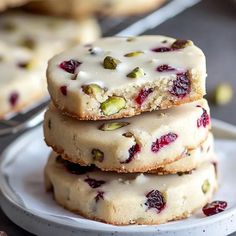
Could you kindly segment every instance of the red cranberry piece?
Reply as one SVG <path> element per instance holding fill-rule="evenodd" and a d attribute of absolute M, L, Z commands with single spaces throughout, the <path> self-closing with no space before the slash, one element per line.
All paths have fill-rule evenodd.
<path fill-rule="evenodd" d="M 169 92 L 173 95 L 179 98 L 183 98 L 188 94 L 190 93 L 191 85 L 190 79 L 188 78 L 188 74 L 187 72 L 185 73 L 178 73 L 176 78 L 173 82 L 173 85 L 170 91 Z"/>
<path fill-rule="evenodd" d="M 136 102 L 140 105 L 144 104 L 143 103 L 149 95 L 150 94 L 153 92 L 153 88 L 148 88 L 150 89 L 142 89 L 139 93 L 137 97 L 135 99 Z"/>
<path fill-rule="evenodd" d="M 172 51 L 172 48 L 168 47 L 157 47 L 159 48 L 155 48 L 151 49 L 151 51 L 156 52 L 162 52 L 160 53 L 164 52 L 167 52 Z"/>
<path fill-rule="evenodd" d="M 104 192 L 102 191 L 98 191 L 97 195 L 95 196 L 95 200 L 97 203 L 100 199 L 104 199 Z"/>
<path fill-rule="evenodd" d="M 59 66 L 62 69 L 69 73 L 74 74 L 76 69 L 78 69 L 76 68 L 82 64 L 83 63 L 76 60 L 71 59 L 71 60 L 61 62 Z"/>
<path fill-rule="evenodd" d="M 106 183 L 104 180 L 98 180 L 91 178 L 87 177 L 84 181 L 89 184 L 90 187 L 93 188 L 97 188 Z"/>
<path fill-rule="evenodd" d="M 125 164 L 129 163 L 133 160 L 135 155 L 139 152 L 141 151 L 141 147 L 137 144 L 133 145 L 129 150 L 129 156 L 127 160 L 120 162 L 121 164 Z"/>
<path fill-rule="evenodd" d="M 158 211 L 156 212 L 159 213 L 165 208 L 166 204 L 165 200 L 161 192 L 157 190 L 153 190 L 149 192 L 146 196 L 147 200 L 145 204 L 148 208 L 149 209 L 154 208 Z"/>
<path fill-rule="evenodd" d="M 203 112 L 201 116 L 197 121 L 197 126 L 199 129 L 202 125 L 204 128 L 208 125 L 209 125 L 210 121 L 210 117 L 207 112 L 206 109 L 202 108 Z M 198 105 L 197 107 L 202 107 Z"/>
<path fill-rule="evenodd" d="M 175 71 L 176 69 L 166 64 L 164 64 L 159 66 L 155 69 L 159 72 L 164 72 Z"/>
<path fill-rule="evenodd" d="M 67 96 L 67 86 L 61 86 L 60 89 L 61 93 L 65 96 Z"/>
<path fill-rule="evenodd" d="M 177 134 L 171 132 L 167 134 L 162 136 L 154 142 L 152 143 L 151 150 L 155 153 L 156 153 L 162 148 L 168 145 L 176 140 L 178 136 Z"/>
<path fill-rule="evenodd" d="M 19 98 L 19 94 L 17 92 L 13 92 L 10 94 L 9 101 L 9 102 L 13 108 L 17 103 Z"/>
<path fill-rule="evenodd" d="M 203 213 L 207 216 L 209 216 L 217 214 L 224 211 L 225 210 L 227 206 L 227 202 L 223 201 L 213 201 L 213 202 L 206 204 L 202 209 Z"/>

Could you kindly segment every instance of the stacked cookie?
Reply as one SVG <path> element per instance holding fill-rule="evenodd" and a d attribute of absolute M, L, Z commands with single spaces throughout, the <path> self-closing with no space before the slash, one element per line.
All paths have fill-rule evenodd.
<path fill-rule="evenodd" d="M 52 102 L 45 115 L 44 126 L 45 141 L 53 150 L 45 169 L 45 179 L 46 189 L 54 191 L 55 200 L 61 205 L 70 210 L 89 218 L 113 224 L 158 224 L 188 216 L 197 209 L 204 206 L 211 198 L 217 186 L 216 172 L 214 166 L 215 159 L 208 103 L 203 97 L 205 93 L 206 66 L 204 53 L 189 40 L 179 40 L 162 36 L 142 36 L 134 38 L 103 38 L 90 45 L 80 45 L 56 56 L 50 60 L 47 72 L 48 87 Z"/>

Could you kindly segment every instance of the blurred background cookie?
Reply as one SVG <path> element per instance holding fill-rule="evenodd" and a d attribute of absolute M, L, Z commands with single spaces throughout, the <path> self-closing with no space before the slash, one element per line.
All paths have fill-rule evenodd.
<path fill-rule="evenodd" d="M 99 15 L 120 16 L 135 15 L 144 13 L 152 10 L 159 7 L 166 0 L 138 0 L 134 1 L 124 0 L 66 0 L 68 1 L 60 0 L 37 0 L 26 5 L 26 9 L 31 10 L 35 12 L 48 14 L 57 16 L 72 17 L 76 18 L 91 15 Z"/>
<path fill-rule="evenodd" d="M 62 19 L 46 16 L 37 16 L 20 12 L 11 12 L 0 15 L 0 64 L 1 73 L 0 90 L 0 118 L 12 111 L 17 111 L 23 107 L 36 101 L 47 95 L 45 70 L 46 72 L 47 61 L 54 55 L 77 43 L 87 43 L 92 41 L 100 35 L 99 27 L 94 19 L 85 19 L 79 22 L 75 20 Z"/>

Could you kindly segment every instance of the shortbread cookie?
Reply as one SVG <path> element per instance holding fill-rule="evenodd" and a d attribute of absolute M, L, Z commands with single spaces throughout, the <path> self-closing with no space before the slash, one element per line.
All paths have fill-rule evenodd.
<path fill-rule="evenodd" d="M 45 141 L 50 146 L 58 153 L 62 154 L 63 158 L 82 165 L 89 165 L 94 164 L 101 169 L 122 172 L 143 172 L 159 168 L 184 157 L 184 153 L 188 150 L 196 148 L 206 140 L 210 127 L 210 123 L 209 108 L 206 100 L 203 99 L 198 101 L 169 109 L 161 111 L 157 111 L 149 113 L 145 113 L 139 116 L 112 121 L 80 121 L 64 115 L 52 105 L 45 115 L 44 128 Z"/>
<path fill-rule="evenodd" d="M 145 111 L 149 111 L 167 108 L 199 99 L 205 94 L 205 82 L 206 72 L 205 57 L 201 50 L 195 46 L 191 41 L 185 40 L 176 40 L 172 38 L 161 36 L 142 36 L 135 38 L 126 38 L 114 37 L 101 39 L 90 45 L 81 45 L 60 54 L 50 60 L 47 72 L 48 86 L 49 92 L 54 103 L 58 108 L 69 115 L 82 120 L 111 119 L 133 116 Z"/>
<path fill-rule="evenodd" d="M 121 0 L 62 0 L 39 0 L 31 3 L 26 6 L 26 8 L 32 11 L 49 14 L 52 15 L 70 17 L 79 18 L 94 14 L 114 16 L 120 16 L 141 14 L 147 12 L 160 6 L 166 0 L 135 0 L 135 5 L 133 1 Z"/>
<path fill-rule="evenodd" d="M 154 174 L 120 174 L 109 172 L 103 172 L 96 169 L 81 166 L 65 161 L 54 152 L 50 157 L 45 170 L 45 185 L 47 190 L 53 190 L 55 200 L 61 205 L 69 210 L 80 214 L 88 218 L 104 222 L 118 225 L 131 224 L 159 224 L 174 220 L 188 217 L 192 212 L 201 207 L 211 200 L 213 193 L 217 186 L 217 182 L 215 169 L 213 163 L 206 163 L 201 166 L 190 174 L 158 176 Z"/>
<path fill-rule="evenodd" d="M 151 173 L 162 174 L 167 174 L 186 173 L 192 171 L 192 170 L 197 168 L 205 162 L 212 162 L 216 161 L 216 158 L 214 154 L 214 145 L 213 136 L 210 132 L 206 140 L 196 148 L 195 149 L 187 150 L 183 154 L 183 158 L 180 159 L 155 170 L 150 171 Z"/>
<path fill-rule="evenodd" d="M 0 89 L 0 118 L 12 111 L 17 111 L 21 108 L 38 100 L 47 95 L 46 75 L 47 62 L 49 58 L 76 43 L 81 42 L 83 43 L 92 41 L 99 36 L 98 27 L 93 19 L 78 23 L 77 21 L 69 20 L 62 20 L 51 17 L 35 16 L 30 14 L 16 13 L 9 13 L 0 16 L 0 66 L 1 70 Z"/>

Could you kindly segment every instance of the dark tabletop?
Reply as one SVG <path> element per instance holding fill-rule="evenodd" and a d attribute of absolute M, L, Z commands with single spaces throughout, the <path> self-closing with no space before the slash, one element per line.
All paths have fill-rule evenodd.
<path fill-rule="evenodd" d="M 235 92 L 236 90 L 236 7 L 232 5 L 230 0 L 203 0 L 203 1 L 191 8 L 183 12 L 177 16 L 169 20 L 152 30 L 145 33 L 146 34 L 160 34 L 172 36 L 178 38 L 191 39 L 205 52 L 207 60 L 207 70 L 208 74 L 207 83 L 207 88 L 208 92 L 212 91 L 215 86 L 220 82 L 230 82 Z M 229 105 L 219 107 L 211 106 L 211 111 L 212 117 L 226 121 L 236 125 L 236 99 L 234 98 Z M 14 224 L 10 222 L 0 209 L 0 231 L 3 230 L 7 232 L 9 236 L 24 236 L 31 235 Z M 0 139 L 0 153 L 4 148 L 14 138 L 10 137 L 8 138 Z"/>

